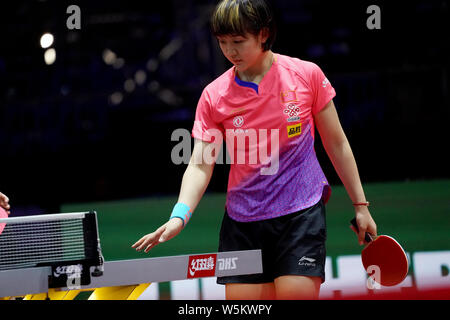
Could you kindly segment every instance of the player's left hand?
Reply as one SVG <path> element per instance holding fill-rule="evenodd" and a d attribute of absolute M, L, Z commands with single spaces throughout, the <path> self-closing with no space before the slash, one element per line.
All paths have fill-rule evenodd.
<path fill-rule="evenodd" d="M 181 232 L 183 228 L 182 220 L 177 218 L 171 219 L 155 231 L 151 233 L 144 236 L 134 244 L 131 246 L 138 251 L 144 250 L 145 254 L 149 252 L 149 250 L 153 248 L 160 243 L 170 240 Z"/>

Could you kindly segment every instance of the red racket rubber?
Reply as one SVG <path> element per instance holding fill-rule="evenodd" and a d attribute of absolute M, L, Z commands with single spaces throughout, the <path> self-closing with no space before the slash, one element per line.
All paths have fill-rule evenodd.
<path fill-rule="evenodd" d="M 393 286 L 402 282 L 408 274 L 409 264 L 407 256 L 401 245 L 392 237 L 385 235 L 381 235 L 377 237 L 372 236 L 367 233 L 365 238 L 368 243 L 362 251 L 361 256 L 362 263 L 366 271 L 374 281 L 384 286 Z M 358 229 L 355 218 L 351 222 L 357 231 Z"/>

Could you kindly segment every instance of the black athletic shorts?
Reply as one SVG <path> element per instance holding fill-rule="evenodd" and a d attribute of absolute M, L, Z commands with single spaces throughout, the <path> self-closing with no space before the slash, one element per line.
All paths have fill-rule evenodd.
<path fill-rule="evenodd" d="M 261 249 L 262 253 L 263 274 L 258 274 L 218 277 L 217 284 L 236 283 L 244 283 L 253 284 L 273 282 L 277 277 L 287 275 L 297 275 L 315 277 L 321 277 L 323 283 L 325 279 L 325 269 L 326 249 L 325 245 L 326 237 L 326 227 L 325 206 L 322 200 L 310 208 L 279 217 L 255 222 L 239 222 L 230 218 L 226 211 L 223 219 L 220 233 L 219 252 Z"/>

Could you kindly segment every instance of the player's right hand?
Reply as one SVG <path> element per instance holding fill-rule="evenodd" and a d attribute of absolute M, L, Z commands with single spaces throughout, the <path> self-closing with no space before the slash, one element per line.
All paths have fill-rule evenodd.
<path fill-rule="evenodd" d="M 6 211 L 8 215 L 10 214 L 10 210 L 9 199 L 7 196 L 0 192 L 0 206 Z"/>
<path fill-rule="evenodd" d="M 138 251 L 144 250 L 145 253 L 150 252 L 148 251 L 158 244 L 166 241 L 171 239 L 180 233 L 183 228 L 182 220 L 177 218 L 171 219 L 152 233 L 148 234 L 144 236 L 134 244 L 131 246 Z"/>

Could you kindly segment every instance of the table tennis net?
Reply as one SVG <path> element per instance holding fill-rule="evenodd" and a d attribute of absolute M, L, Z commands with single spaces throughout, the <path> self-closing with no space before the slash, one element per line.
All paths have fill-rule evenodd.
<path fill-rule="evenodd" d="M 85 243 L 90 241 L 86 236 L 86 224 L 84 215 L 77 214 L 70 216 L 70 214 L 57 214 L 44 216 L 38 221 L 30 221 L 27 217 L 19 218 L 10 218 L 3 231 L 0 235 L 0 270 L 32 267 L 42 265 L 50 265 L 53 263 L 59 263 L 67 261 L 77 261 L 89 258 L 89 249 L 97 244 Z"/>

